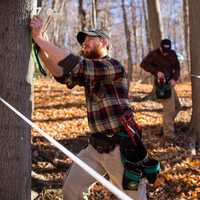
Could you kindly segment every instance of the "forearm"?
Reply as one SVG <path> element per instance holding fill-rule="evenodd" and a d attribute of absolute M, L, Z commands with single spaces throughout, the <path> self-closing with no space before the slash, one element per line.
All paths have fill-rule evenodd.
<path fill-rule="evenodd" d="M 155 67 L 148 63 L 144 62 L 142 62 L 140 66 L 141 66 L 141 68 L 145 70 L 147 72 L 151 73 L 152 75 L 156 75 L 157 73 L 156 69 L 155 68 Z"/>
<path fill-rule="evenodd" d="M 177 61 L 174 68 L 173 73 L 173 74 L 172 78 L 176 81 L 179 79 L 180 75 L 180 65 L 178 61 Z"/>
<path fill-rule="evenodd" d="M 154 59 L 155 61 L 154 55 L 151 51 L 142 61 L 140 65 L 142 69 L 143 68 L 145 71 L 149 72 L 154 75 L 157 75 L 157 70 L 155 66 L 154 65 Z"/>
<path fill-rule="evenodd" d="M 68 54 L 68 50 L 66 49 L 64 49 L 57 47 L 53 44 L 46 40 L 42 37 L 36 37 L 38 38 L 34 38 L 34 40 L 40 48 L 48 54 L 48 58 L 52 60 L 55 64 L 59 63 L 59 61 L 63 60 Z"/>
<path fill-rule="evenodd" d="M 49 71 L 53 76 L 57 77 L 61 77 L 63 74 L 63 68 L 61 67 L 51 59 L 50 58 L 43 50 L 40 50 L 39 54 L 42 61 L 44 65 Z"/>

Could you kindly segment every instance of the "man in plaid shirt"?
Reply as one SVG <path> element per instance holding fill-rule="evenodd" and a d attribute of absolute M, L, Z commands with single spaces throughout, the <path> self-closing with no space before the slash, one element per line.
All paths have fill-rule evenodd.
<path fill-rule="evenodd" d="M 132 112 L 128 98 L 128 91 L 126 75 L 124 68 L 120 62 L 108 56 L 109 42 L 109 38 L 107 34 L 100 30 L 82 31 L 77 34 L 77 39 L 81 46 L 82 56 L 78 56 L 65 49 L 60 49 L 44 39 L 41 32 L 42 24 L 42 20 L 38 17 L 34 17 L 31 22 L 32 34 L 33 39 L 40 48 L 40 56 L 44 64 L 53 75 L 58 82 L 65 84 L 70 88 L 72 88 L 76 85 L 84 86 L 85 91 L 88 121 L 92 136 L 95 135 L 95 143 L 101 136 L 110 138 L 117 133 L 125 130 L 119 120 L 119 118 L 127 111 Z M 107 145 L 101 152 L 96 149 L 94 145 L 89 144 L 87 148 L 83 149 L 79 154 L 79 158 L 85 162 L 95 170 L 104 176 L 107 172 L 111 180 L 114 184 L 135 200 L 142 200 L 146 199 L 146 186 L 144 180 L 140 181 L 137 190 L 124 190 L 122 186 L 123 172 L 124 168 L 121 161 L 119 145 Z M 73 164 L 66 178 L 63 189 L 65 200 L 75 200 L 82 199 L 83 192 L 87 192 L 88 187 L 96 180 L 74 163 Z"/>
<path fill-rule="evenodd" d="M 63 68 L 65 72 L 62 77 L 55 77 L 56 80 L 62 83 L 65 83 L 70 89 L 76 85 L 84 86 L 86 99 L 88 121 L 91 132 L 96 133 L 96 132 L 107 133 L 114 133 L 120 131 L 122 128 L 119 123 L 118 119 L 126 110 L 130 109 L 129 105 L 127 84 L 125 71 L 123 67 L 120 62 L 105 55 L 103 57 L 96 59 L 91 59 L 83 58 L 71 54 L 58 63 Z M 80 34 L 97 34 L 102 32 L 98 31 L 96 32 L 79 32 L 78 37 L 79 41 Z M 69 76 L 69 69 L 65 70 L 66 66 L 72 66 L 72 68 Z M 96 37 L 92 36 L 89 40 L 96 40 Z M 103 35 L 102 37 L 108 37 Z M 73 63 L 73 66 L 70 64 Z"/>

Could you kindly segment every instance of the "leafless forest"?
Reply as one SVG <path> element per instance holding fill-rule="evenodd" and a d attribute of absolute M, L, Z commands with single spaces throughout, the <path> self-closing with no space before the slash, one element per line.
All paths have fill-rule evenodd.
<path fill-rule="evenodd" d="M 8 0 L 0 0 L 0 101 L 0 184 L 0 200 L 63 200 L 62 189 L 64 177 L 72 162 L 68 157 L 64 155 L 35 131 L 3 104 L 1 98 L 7 101 L 68 149 L 76 154 L 87 145 L 89 128 L 87 122 L 84 91 L 80 86 L 70 90 L 55 81 L 48 72 L 47 78 L 43 76 L 31 60 L 31 49 L 30 20 L 31 16 L 36 13 L 41 16 L 44 22 L 43 30 L 45 37 L 59 47 L 66 48 L 73 52 L 79 53 L 80 47 L 76 39 L 77 31 L 91 29 L 105 29 L 109 34 L 111 39 L 110 44 L 110 55 L 120 61 L 125 66 L 128 76 L 130 102 L 135 111 L 135 119 L 142 126 L 144 142 L 150 154 L 161 162 L 161 171 L 155 184 L 147 186 L 149 200 L 195 200 L 200 199 L 200 125 L 199 121 L 200 115 L 200 58 L 199 54 L 200 50 L 200 0 Z M 153 78 L 150 74 L 143 71 L 140 66 L 141 61 L 148 52 L 159 47 L 161 38 L 169 38 L 172 42 L 172 48 L 177 52 L 181 67 L 181 77 L 175 88 L 182 105 L 181 110 L 175 121 L 175 126 L 177 134 L 173 143 L 168 142 L 161 144 L 159 135 L 162 124 L 162 105 L 150 96 L 152 89 Z M 116 197 L 98 183 L 94 186 L 85 199 L 92 200 L 116 200 Z"/>

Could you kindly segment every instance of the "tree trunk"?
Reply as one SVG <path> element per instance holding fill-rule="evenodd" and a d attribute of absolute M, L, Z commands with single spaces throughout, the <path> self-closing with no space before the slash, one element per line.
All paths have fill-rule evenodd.
<path fill-rule="evenodd" d="M 140 8 L 140 12 L 139 19 L 140 27 L 139 36 L 140 34 L 139 39 L 140 54 L 139 56 L 141 60 L 145 55 L 144 38 L 143 40 L 144 36 L 143 32 L 144 32 L 143 26 L 144 22 L 142 14 L 143 12 L 141 6 Z"/>
<path fill-rule="evenodd" d="M 184 23 L 183 21 L 184 25 L 184 31 L 185 47 L 186 57 L 188 68 L 188 72 L 190 72 L 190 57 L 189 42 L 189 20 L 188 5 L 188 0 L 183 0 L 183 17 Z"/>
<path fill-rule="evenodd" d="M 26 75 L 28 71 L 28 67 L 31 47 L 30 40 L 29 24 L 31 7 L 31 1 L 27 0 L 8 0 L 10 1 L 1 0 L 0 3 L 0 78 L 0 85 L 1 89 L 0 96 L 17 108 L 28 117 L 31 118 L 31 104 L 30 99 L 31 89 L 30 85 L 26 82 Z M 1 154 L 0 159 L 0 200 L 27 200 L 31 199 L 31 129 L 25 122 L 20 119 L 10 110 L 0 102 L 0 150 Z"/>
<path fill-rule="evenodd" d="M 171 2 L 169 6 L 169 10 L 168 17 L 166 19 L 165 33 L 167 33 L 168 37 L 169 38 L 171 38 L 172 40 L 173 36 L 173 32 L 172 27 L 174 26 L 172 17 L 171 17 L 175 11 L 174 9 L 175 5 L 175 1 L 173 0 L 173 2 Z"/>
<path fill-rule="evenodd" d="M 122 9 L 123 13 L 124 27 L 125 34 L 126 38 L 125 37 L 126 41 L 126 46 L 128 58 L 128 85 L 130 85 L 131 80 L 132 82 L 133 70 L 133 63 L 132 58 L 131 43 L 131 39 L 130 32 L 128 27 L 127 16 L 125 7 L 124 2 L 124 0 L 122 0 Z"/>
<path fill-rule="evenodd" d="M 142 8 L 144 15 L 144 23 L 146 35 L 146 40 L 147 50 L 150 51 L 151 49 L 151 44 L 150 33 L 149 26 L 148 22 L 146 9 L 145 0 L 143 0 L 142 3 Z"/>
<path fill-rule="evenodd" d="M 132 16 L 132 25 L 133 33 L 134 39 L 133 37 L 134 41 L 134 51 L 135 49 L 134 53 L 135 57 L 135 61 L 136 69 L 139 62 L 138 60 L 139 60 L 138 56 L 138 52 L 137 37 L 137 20 L 136 9 L 136 5 L 134 1 L 132 0 L 131 6 Z"/>
<path fill-rule="evenodd" d="M 159 48 L 162 37 L 161 25 L 160 18 L 160 7 L 159 0 L 147 0 L 148 17 L 149 21 L 150 36 L 153 49 L 158 48 Z M 153 88 L 150 94 L 150 98 L 154 99 L 155 91 L 154 77 L 153 79 L 152 77 L 153 84 Z"/>
<path fill-rule="evenodd" d="M 93 29 L 97 28 L 97 0 L 92 0 L 92 28 L 95 28 Z"/>
<path fill-rule="evenodd" d="M 66 39 L 67 37 L 67 27 L 65 23 L 66 23 L 67 19 L 67 11 L 66 7 L 67 1 L 65 0 L 54 0 L 54 4 L 53 8 L 57 14 L 57 16 L 53 17 L 53 21 L 52 19 L 53 23 L 54 21 L 53 26 L 54 26 L 52 31 L 53 33 L 53 43 L 62 48 L 67 45 Z M 50 23 L 52 23 L 51 21 Z"/>
<path fill-rule="evenodd" d="M 152 43 L 153 48 L 158 48 L 160 46 L 160 42 L 162 37 L 161 25 L 160 18 L 160 9 L 159 0 L 147 0 L 148 17 L 149 21 L 150 36 Z"/>
<path fill-rule="evenodd" d="M 79 0 L 79 17 L 81 26 L 81 30 L 84 30 L 86 27 L 86 13 L 83 7 L 83 0 Z"/>
<path fill-rule="evenodd" d="M 199 91 L 200 85 L 200 79 L 194 76 L 196 75 L 200 75 L 200 58 L 199 54 L 200 50 L 200 42 L 199 38 L 200 32 L 200 11 L 199 13 L 200 7 L 200 1 L 198 0 L 190 0 L 189 2 L 188 0 L 189 10 L 189 14 L 190 34 L 190 58 L 191 62 L 192 84 L 192 110 L 191 127 L 191 131 L 194 141 L 200 141 L 200 125 L 199 121 L 200 111 L 200 95 Z"/>
<path fill-rule="evenodd" d="M 99 8 L 97 13 L 98 13 L 97 17 L 98 15 L 98 20 L 100 25 L 100 29 L 104 30 L 108 32 L 111 32 L 111 19 L 112 21 L 111 16 L 110 9 L 110 5 L 109 1 L 107 1 L 105 2 L 105 6 L 104 8 L 100 10 Z M 103 16 L 102 14 L 103 12 Z M 101 17 L 100 15 L 101 13 Z"/>

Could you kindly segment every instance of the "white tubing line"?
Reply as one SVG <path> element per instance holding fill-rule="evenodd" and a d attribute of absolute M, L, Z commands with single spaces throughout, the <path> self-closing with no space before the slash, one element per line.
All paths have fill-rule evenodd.
<path fill-rule="evenodd" d="M 68 150 L 54 139 L 47 134 L 35 124 L 30 120 L 27 118 L 12 106 L 3 99 L 0 96 L 0 101 L 3 103 L 14 112 L 27 123 L 50 142 L 51 143 L 66 155 L 70 158 L 78 165 L 93 177 L 108 189 L 120 199 L 123 200 L 134 200 L 131 198 L 112 184 L 98 173 L 84 162 Z"/>
<path fill-rule="evenodd" d="M 191 74 L 191 77 L 200 79 L 200 75 Z"/>

